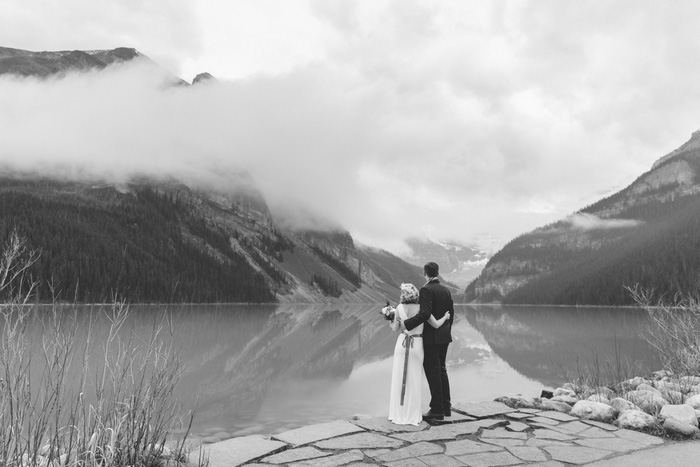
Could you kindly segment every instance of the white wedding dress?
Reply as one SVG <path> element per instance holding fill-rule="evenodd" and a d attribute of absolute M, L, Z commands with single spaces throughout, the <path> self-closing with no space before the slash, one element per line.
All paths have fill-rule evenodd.
<path fill-rule="evenodd" d="M 394 352 L 389 409 L 389 420 L 396 424 L 407 425 L 405 424 L 418 425 L 422 422 L 421 401 L 422 384 L 424 376 L 423 364 L 424 350 L 422 337 L 415 337 L 411 338 L 406 335 L 422 335 L 424 325 L 422 324 L 410 331 L 399 333 Z M 396 308 L 396 312 L 402 320 L 415 316 L 419 310 L 419 304 L 401 304 Z M 406 348 L 404 344 L 408 347 L 408 360 L 405 391 L 403 405 L 401 405 L 401 398 L 403 383 Z"/>

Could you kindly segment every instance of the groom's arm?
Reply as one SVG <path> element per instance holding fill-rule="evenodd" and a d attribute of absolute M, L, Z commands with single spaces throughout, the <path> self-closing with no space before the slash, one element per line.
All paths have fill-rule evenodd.
<path fill-rule="evenodd" d="M 402 322 L 408 332 L 428 320 L 432 314 L 434 298 L 432 293 L 428 288 L 424 287 L 419 290 L 419 302 L 420 308 L 418 313 L 413 317 Z"/>

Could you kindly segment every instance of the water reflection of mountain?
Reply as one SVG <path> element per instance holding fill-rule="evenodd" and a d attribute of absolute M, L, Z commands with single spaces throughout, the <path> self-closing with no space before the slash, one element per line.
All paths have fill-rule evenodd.
<path fill-rule="evenodd" d="M 623 362 L 623 369 L 636 365 L 641 366 L 639 370 L 632 368 L 626 371 L 645 371 L 658 368 L 658 361 L 654 356 L 651 348 L 640 336 L 647 316 L 641 310 L 616 308 L 530 307 L 504 306 L 500 307 L 469 307 L 465 308 L 468 322 L 482 334 L 493 351 L 518 372 L 547 386 L 556 386 L 578 375 L 577 365 L 588 370 L 594 368 L 597 360 L 603 377 L 608 376 L 618 358 Z"/>
<path fill-rule="evenodd" d="M 358 359 L 371 360 L 390 356 L 395 338 L 378 315 L 376 306 L 335 308 L 318 305 L 282 305 L 278 306 L 218 307 L 182 307 L 172 311 L 174 320 L 180 328 L 187 330 L 182 343 L 185 356 L 185 369 L 180 387 L 184 394 L 194 394 L 199 397 L 199 417 L 210 421 L 218 416 L 242 420 L 255 418 L 266 397 L 267 390 L 273 381 L 300 379 L 330 380 L 348 378 Z"/>

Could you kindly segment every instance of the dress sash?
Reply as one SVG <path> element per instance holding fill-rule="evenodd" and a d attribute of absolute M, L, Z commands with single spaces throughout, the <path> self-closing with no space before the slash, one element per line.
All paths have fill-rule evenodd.
<path fill-rule="evenodd" d="M 405 398 L 406 388 L 408 367 L 409 355 L 410 350 L 413 346 L 414 339 L 422 337 L 422 334 L 412 334 L 406 331 L 402 331 L 403 336 L 404 334 L 404 339 L 402 344 L 405 349 L 403 374 L 400 404 L 403 407 Z M 403 307 L 399 307 L 397 310 L 399 313 L 401 320 L 404 321 L 408 318 Z"/>

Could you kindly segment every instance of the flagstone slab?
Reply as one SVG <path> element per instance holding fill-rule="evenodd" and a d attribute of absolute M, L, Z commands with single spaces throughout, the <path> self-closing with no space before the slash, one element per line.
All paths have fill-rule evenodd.
<path fill-rule="evenodd" d="M 536 447 L 530 446 L 516 446 L 512 447 L 508 447 L 507 450 L 512 454 L 520 459 L 530 462 L 542 462 L 547 461 L 547 457 L 543 451 Z"/>
<path fill-rule="evenodd" d="M 609 431 L 615 431 L 619 430 L 619 428 L 613 425 L 606 423 L 593 420 L 580 420 L 584 423 L 590 425 Z"/>
<path fill-rule="evenodd" d="M 590 428 L 579 433 L 577 435 L 587 438 L 615 438 L 616 436 L 613 432 L 603 429 L 596 427 L 590 427 Z"/>
<path fill-rule="evenodd" d="M 528 422 L 534 423 L 542 425 L 549 425 L 554 426 L 559 424 L 559 422 L 553 419 L 549 418 L 536 416 L 529 419 Z"/>
<path fill-rule="evenodd" d="M 287 465 L 290 467 L 337 467 L 346 465 L 356 461 L 360 461 L 364 460 L 364 454 L 358 450 L 353 450 L 327 457 L 308 460 L 296 463 L 291 463 Z"/>
<path fill-rule="evenodd" d="M 537 429 L 533 431 L 535 437 L 541 439 L 548 439 L 562 441 L 570 441 L 576 439 L 573 437 L 556 431 L 545 429 Z"/>
<path fill-rule="evenodd" d="M 599 438 L 576 440 L 575 443 L 583 446 L 617 452 L 625 452 L 642 449 L 647 445 L 623 438 L 614 437 L 612 438 Z"/>
<path fill-rule="evenodd" d="M 422 456 L 417 459 L 431 467 L 462 467 L 465 465 L 463 463 L 455 459 L 444 454 L 433 454 L 435 455 Z"/>
<path fill-rule="evenodd" d="M 591 428 L 591 426 L 582 422 L 582 421 L 577 420 L 570 422 L 562 423 L 556 426 L 549 428 L 558 431 L 570 433 L 580 433 Z"/>
<path fill-rule="evenodd" d="M 529 437 L 526 433 L 509 431 L 501 428 L 491 430 L 486 430 L 482 433 L 480 437 L 482 439 L 489 438 L 512 439 L 525 440 Z"/>
<path fill-rule="evenodd" d="M 511 419 L 520 420 L 529 418 L 533 416 L 533 414 L 517 412 L 513 412 L 505 414 L 506 417 Z"/>
<path fill-rule="evenodd" d="M 574 417 L 564 413 L 556 411 L 540 411 L 537 415 L 541 417 L 551 418 L 552 419 L 563 422 L 575 421 L 580 420 L 576 417 Z"/>
<path fill-rule="evenodd" d="M 201 447 L 208 456 L 210 467 L 232 467 L 241 465 L 251 460 L 271 454 L 288 445 L 283 442 L 270 440 L 258 435 L 254 435 L 244 437 L 232 438 L 228 440 Z M 193 453 L 191 458 L 196 458 L 197 453 Z"/>
<path fill-rule="evenodd" d="M 620 429 L 615 432 L 616 436 L 633 441 L 638 442 L 647 446 L 662 444 L 665 443 L 663 439 L 654 436 L 639 432 L 631 430 L 625 429 Z"/>
<path fill-rule="evenodd" d="M 426 464 L 421 461 L 417 459 L 404 459 L 382 464 L 387 467 L 426 467 Z M 347 467 L 352 467 L 351 465 Z"/>
<path fill-rule="evenodd" d="M 342 449 L 370 449 L 393 448 L 403 447 L 404 443 L 402 441 L 379 434 L 375 433 L 360 433 L 337 437 L 317 442 L 313 445 L 321 449 L 339 450 Z"/>
<path fill-rule="evenodd" d="M 545 446 L 542 449 L 549 453 L 553 460 L 578 465 L 589 463 L 603 458 L 613 453 L 612 452 L 583 446 Z"/>
<path fill-rule="evenodd" d="M 539 413 L 543 410 L 538 409 L 526 408 L 518 408 L 517 410 L 520 412 L 531 414 L 534 414 Z"/>
<path fill-rule="evenodd" d="M 563 463 L 556 461 L 551 460 L 549 461 L 533 464 L 528 464 L 528 467 L 566 467 Z"/>
<path fill-rule="evenodd" d="M 470 435 L 476 433 L 483 428 L 487 429 L 493 427 L 505 425 L 508 421 L 502 420 L 485 419 L 471 422 L 437 426 L 425 431 L 412 433 L 404 433 L 392 434 L 391 436 L 395 438 L 410 442 L 445 440 L 452 440 L 461 435 Z"/>
<path fill-rule="evenodd" d="M 525 440 L 519 439 L 483 439 L 482 442 L 491 444 L 503 447 L 522 446 L 525 444 Z"/>
<path fill-rule="evenodd" d="M 408 432 L 413 432 L 425 430 L 429 427 L 429 424 L 423 421 L 417 426 L 411 425 L 401 425 L 395 424 L 383 417 L 377 417 L 375 418 L 370 418 L 355 420 L 351 420 L 350 423 L 367 430 L 376 432 L 385 433 Z"/>
<path fill-rule="evenodd" d="M 528 446 L 540 447 L 547 446 L 566 446 L 571 445 L 567 442 L 550 439 L 534 438 L 530 438 L 525 444 Z"/>
<path fill-rule="evenodd" d="M 272 436 L 272 438 L 293 445 L 302 445 L 311 443 L 338 436 L 365 431 L 364 429 L 347 421 L 342 420 L 333 422 L 321 423 L 307 426 L 291 430 L 278 434 Z"/>
<path fill-rule="evenodd" d="M 420 442 L 393 451 L 375 458 L 383 462 L 388 462 L 411 458 L 415 458 L 432 454 L 443 453 L 443 448 L 437 444 L 426 442 Z"/>
<path fill-rule="evenodd" d="M 516 422 L 510 421 L 506 427 L 507 430 L 518 432 L 523 432 L 529 429 L 529 425 L 525 424 L 526 423 Z"/>
<path fill-rule="evenodd" d="M 464 440 L 445 442 L 445 455 L 451 456 L 455 456 L 474 453 L 487 452 L 502 451 L 502 448 L 494 445 L 477 442 L 465 438 Z"/>
<path fill-rule="evenodd" d="M 474 403 L 461 403 L 453 406 L 453 409 L 479 419 L 502 415 L 513 411 L 514 410 L 501 402 L 491 401 L 484 401 L 486 402 Z"/>
<path fill-rule="evenodd" d="M 504 452 L 494 452 L 471 454 L 456 457 L 454 458 L 472 467 L 488 467 L 507 466 L 511 465 L 522 464 L 522 461 L 508 452 L 502 451 Z"/>
<path fill-rule="evenodd" d="M 300 448 L 291 449 L 263 458 L 262 461 L 267 463 L 276 464 L 282 464 L 315 458 L 329 456 L 331 453 L 321 451 L 313 447 L 308 446 Z"/>

